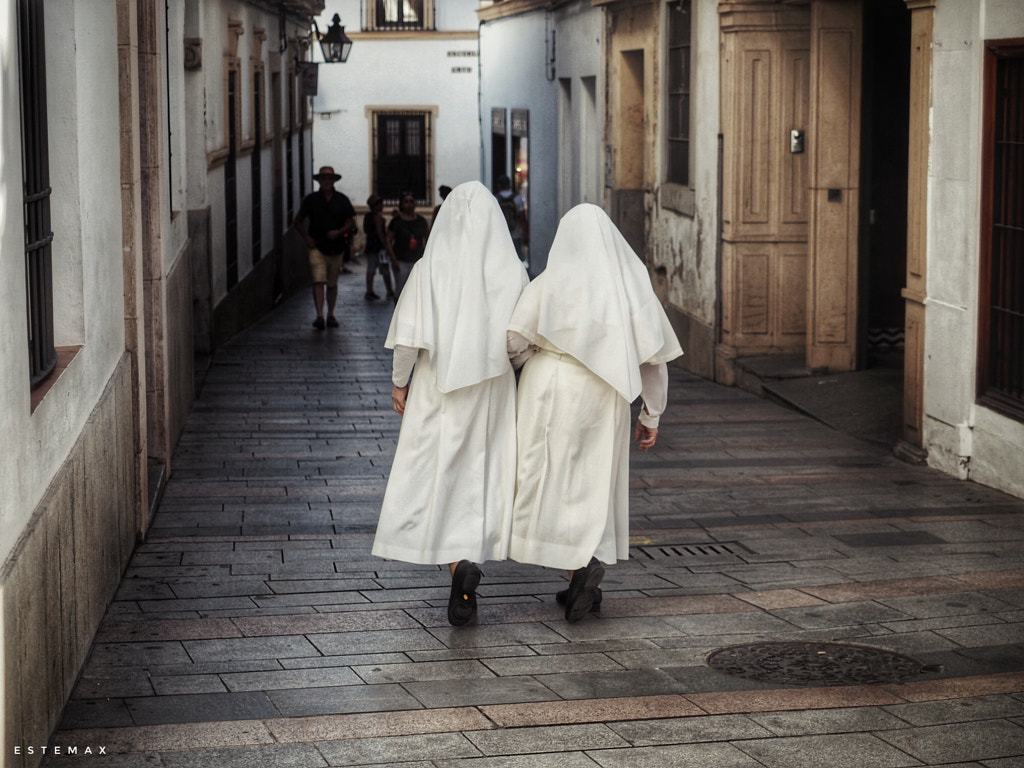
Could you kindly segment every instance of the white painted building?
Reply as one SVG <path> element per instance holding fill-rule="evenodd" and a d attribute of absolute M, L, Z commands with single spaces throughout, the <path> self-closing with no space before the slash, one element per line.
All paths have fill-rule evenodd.
<path fill-rule="evenodd" d="M 321 33 L 326 33 L 336 13 L 353 43 L 347 63 L 320 63 L 314 109 L 314 166 L 332 165 L 343 177 L 337 186 L 362 211 L 371 192 L 381 194 L 389 212 L 405 189 L 414 193 L 425 214 L 439 202 L 438 188 L 480 178 L 480 127 L 477 105 L 478 71 L 478 34 L 474 0 L 387 0 L 379 3 L 356 0 L 329 0 L 316 23 Z M 314 51 L 314 61 L 324 62 L 319 50 Z"/>
<path fill-rule="evenodd" d="M 542 271 L 561 215 L 580 202 L 603 202 L 602 117 L 604 109 L 603 46 L 603 12 L 585 1 L 540 4 L 514 1 L 479 5 L 481 51 L 479 108 L 483 134 L 483 181 L 492 188 L 500 175 L 509 175 L 514 191 L 523 195 L 528 211 L 529 235 L 529 270 L 534 275 Z"/>
<path fill-rule="evenodd" d="M 296 59 L 307 57 L 311 18 L 323 5 L 316 0 L 280 3 L 207 0 L 167 3 L 162 0 L 2 0 L 0 9 L 0 243 L 0 431 L 5 443 L 0 459 L 0 748 L 5 767 L 35 767 L 43 757 L 14 747 L 47 744 L 137 540 L 145 536 L 163 481 L 173 470 L 170 458 L 194 399 L 195 352 L 207 352 L 304 279 L 288 271 L 287 208 L 296 205 L 311 161 L 308 111 L 298 96 Z"/>

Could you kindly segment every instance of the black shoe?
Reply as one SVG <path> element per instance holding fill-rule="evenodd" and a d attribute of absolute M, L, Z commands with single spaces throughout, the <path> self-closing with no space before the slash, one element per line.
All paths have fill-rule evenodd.
<path fill-rule="evenodd" d="M 379 300 L 380 296 L 373 292 L 369 291 L 364 294 L 364 299 L 368 301 L 374 301 Z"/>
<path fill-rule="evenodd" d="M 598 587 L 604 575 L 604 566 L 593 557 L 586 567 L 575 571 L 566 592 L 565 607 L 565 617 L 567 622 L 576 623 L 590 612 L 598 595 Z"/>
<path fill-rule="evenodd" d="M 603 596 L 600 587 L 596 591 L 596 596 L 590 609 L 590 613 L 599 613 L 601 610 L 601 605 Z M 558 605 L 565 607 L 568 589 L 557 591 L 555 597 L 555 598 Z"/>
<path fill-rule="evenodd" d="M 324 330 L 325 326 L 325 321 L 323 317 L 318 317 L 312 323 L 313 327 L 319 330 Z"/>
<path fill-rule="evenodd" d="M 457 565 L 452 577 L 452 584 L 448 607 L 448 622 L 454 626 L 461 626 L 465 624 L 476 614 L 477 606 L 475 590 L 483 574 L 476 565 L 467 560 L 461 560 Z"/>
<path fill-rule="evenodd" d="M 335 317 L 332 315 L 327 317 L 326 326 L 331 328 L 335 328 L 339 327 L 339 323 Z"/>

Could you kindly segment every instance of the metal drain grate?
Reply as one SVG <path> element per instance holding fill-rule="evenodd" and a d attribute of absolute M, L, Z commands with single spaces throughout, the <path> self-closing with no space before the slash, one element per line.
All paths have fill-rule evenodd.
<path fill-rule="evenodd" d="M 751 551 L 737 542 L 718 542 L 714 543 L 646 545 L 630 547 L 630 557 L 639 560 L 661 560 L 681 558 L 737 556 Z"/>
<path fill-rule="evenodd" d="M 896 683 L 904 682 L 924 672 L 940 672 L 942 667 L 925 665 L 910 657 L 884 650 L 863 646 L 831 643 L 791 642 L 771 642 L 731 646 L 710 653 L 706 660 L 708 666 L 724 674 L 758 681 L 794 685 L 862 685 Z"/>

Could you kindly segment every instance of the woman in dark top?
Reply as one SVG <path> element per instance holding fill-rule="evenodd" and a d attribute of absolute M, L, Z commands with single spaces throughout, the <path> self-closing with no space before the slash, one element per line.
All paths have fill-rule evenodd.
<path fill-rule="evenodd" d="M 413 264 L 422 257 L 429 229 L 428 223 L 424 217 L 416 213 L 416 201 L 413 193 L 402 193 L 398 214 L 389 223 L 386 243 L 391 263 L 391 267 L 394 277 L 396 290 L 399 294 L 407 279 Z"/>
<path fill-rule="evenodd" d="M 374 194 L 366 201 L 370 210 L 365 214 L 363 222 L 363 229 L 365 236 L 364 252 L 367 264 L 366 269 L 366 291 L 364 298 L 369 301 L 376 300 L 380 298 L 373 290 L 375 272 L 379 271 L 387 291 L 387 298 L 397 300 L 392 284 L 389 266 L 388 253 L 386 247 L 385 220 L 383 214 L 383 200 L 378 194 Z"/>

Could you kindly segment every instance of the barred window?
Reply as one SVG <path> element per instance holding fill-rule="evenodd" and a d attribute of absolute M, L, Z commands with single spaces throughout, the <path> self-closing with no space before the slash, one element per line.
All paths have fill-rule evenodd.
<path fill-rule="evenodd" d="M 28 313 L 28 341 L 31 386 L 41 383 L 56 366 L 57 358 L 54 341 L 52 273 L 52 233 L 50 215 L 50 194 L 46 97 L 45 37 L 43 22 L 43 0 L 20 0 L 18 8 L 19 18 L 19 56 L 21 69 L 22 133 L 24 196 L 26 286 Z"/>
<path fill-rule="evenodd" d="M 690 178 L 691 75 L 691 41 L 692 19 L 690 0 L 673 0 L 667 8 L 668 42 L 667 58 L 666 131 L 667 146 L 666 171 L 665 181 L 688 186 Z"/>
<path fill-rule="evenodd" d="M 384 200 L 386 205 L 396 205 L 404 192 L 411 192 L 416 197 L 418 205 L 429 205 L 431 201 L 431 116 L 429 112 L 416 111 L 400 112 L 374 112 L 373 163 L 373 188 Z"/>
<path fill-rule="evenodd" d="M 989 44 L 986 53 L 984 118 L 986 127 L 983 149 L 984 167 L 982 218 L 980 335 L 979 342 L 979 402 L 1013 418 L 1024 421 L 1024 203 L 1024 46 L 1024 40 Z"/>
<path fill-rule="evenodd" d="M 366 4 L 365 30 L 429 30 L 434 29 L 434 0 L 372 0 Z"/>

